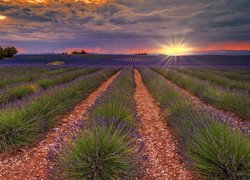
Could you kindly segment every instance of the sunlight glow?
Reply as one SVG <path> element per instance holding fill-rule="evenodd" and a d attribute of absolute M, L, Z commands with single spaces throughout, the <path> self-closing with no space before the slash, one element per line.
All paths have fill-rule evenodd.
<path fill-rule="evenodd" d="M 163 46 L 162 52 L 167 55 L 170 56 L 174 56 L 187 55 L 191 53 L 193 49 L 194 48 L 188 47 L 188 45 L 187 44 L 180 42 L 172 42 L 168 43 L 169 44 Z"/>
<path fill-rule="evenodd" d="M 0 20 L 4 20 L 8 17 L 2 15 L 0 15 Z"/>

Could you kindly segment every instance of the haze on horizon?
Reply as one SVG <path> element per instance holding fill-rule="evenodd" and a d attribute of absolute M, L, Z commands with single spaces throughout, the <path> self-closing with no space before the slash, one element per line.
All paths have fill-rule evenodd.
<path fill-rule="evenodd" d="M 80 49 L 86 49 L 87 51 L 101 53 L 135 53 L 139 52 L 156 53 L 162 53 L 166 44 L 177 43 L 182 43 L 195 52 L 219 51 L 223 50 L 234 51 L 239 51 L 243 50 L 250 51 L 250 0 L 213 0 L 209 1 L 195 0 L 117 0 L 8 0 L 0 0 L 0 46 L 16 46 L 21 53 L 65 52 Z"/>

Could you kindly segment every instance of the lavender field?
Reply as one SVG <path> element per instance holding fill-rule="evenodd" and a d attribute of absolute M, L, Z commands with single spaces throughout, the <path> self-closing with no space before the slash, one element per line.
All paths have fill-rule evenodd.
<path fill-rule="evenodd" d="M 3 65 L 45 65 L 50 62 L 57 61 L 64 61 L 66 65 L 75 66 L 97 66 L 101 67 L 105 66 L 135 66 L 140 67 L 142 66 L 153 67 L 157 66 L 164 67 L 172 66 L 177 67 L 181 66 L 188 67 L 206 67 L 210 66 L 220 68 L 226 67 L 231 68 L 237 67 L 238 68 L 250 68 L 250 56 L 226 56 L 220 55 L 182 56 L 175 56 L 153 55 L 117 55 L 16 55 L 15 57 L 8 59 L 0 60 L 0 66 Z"/>
<path fill-rule="evenodd" d="M 51 60 L 21 60 L 22 55 L 10 60 L 5 60 L 6 64 L 0 67 L 0 166 L 1 173 L 0 177 L 4 179 L 14 179 L 19 176 L 26 178 L 37 177 L 48 179 L 58 178 L 73 179 L 104 179 L 137 178 L 142 179 L 150 177 L 169 179 L 180 177 L 186 179 L 214 178 L 219 179 L 249 179 L 250 143 L 250 72 L 246 66 L 239 68 L 227 65 L 220 68 L 205 65 L 192 67 L 177 66 L 171 67 L 159 67 L 151 62 L 160 57 L 126 57 L 112 56 L 115 60 L 104 60 L 107 65 L 84 66 L 86 62 L 78 57 L 64 65 L 45 65 Z M 95 56 L 90 56 L 88 61 L 103 61 Z M 111 56 L 104 56 L 103 58 L 111 58 Z"/>
<path fill-rule="evenodd" d="M 236 1 L 220 0 L 203 1 L 199 0 L 27 0 L 0 0 L 0 180 L 250 180 L 250 0 L 240 0 Z"/>

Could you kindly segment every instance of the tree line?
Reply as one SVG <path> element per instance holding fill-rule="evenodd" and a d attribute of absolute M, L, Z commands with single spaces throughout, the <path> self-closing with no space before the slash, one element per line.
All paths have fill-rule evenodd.
<path fill-rule="evenodd" d="M 17 49 L 14 47 L 10 47 L 2 48 L 0 45 L 0 59 L 6 58 L 10 58 L 14 56 L 14 55 L 18 53 Z"/>

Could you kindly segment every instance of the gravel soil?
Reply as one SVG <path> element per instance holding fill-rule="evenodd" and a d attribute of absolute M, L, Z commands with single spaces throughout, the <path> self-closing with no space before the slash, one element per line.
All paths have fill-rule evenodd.
<path fill-rule="evenodd" d="M 136 69 L 135 71 L 136 90 L 134 97 L 135 98 L 137 114 L 138 114 L 139 124 L 137 130 L 139 133 L 144 146 L 141 151 L 139 156 L 145 157 L 141 163 L 142 175 L 141 179 L 148 179 L 167 180 L 171 179 L 176 180 L 181 179 L 179 180 L 198 179 L 194 177 L 194 173 L 188 170 L 187 166 L 182 160 L 178 152 L 180 147 L 178 143 L 177 139 L 174 134 L 164 121 L 163 115 L 159 106 L 154 100 L 143 83 L 140 73 Z"/>

